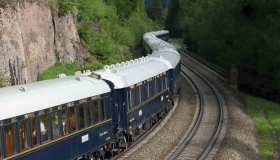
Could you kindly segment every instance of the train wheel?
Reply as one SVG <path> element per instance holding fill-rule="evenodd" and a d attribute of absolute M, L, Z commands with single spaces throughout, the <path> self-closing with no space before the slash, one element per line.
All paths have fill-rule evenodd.
<path fill-rule="evenodd" d="M 119 147 L 122 151 L 127 149 L 128 148 L 128 144 L 127 139 L 124 135 L 123 137 L 119 139 Z M 130 137 L 132 136 L 128 135 L 128 139 L 130 139 Z"/>

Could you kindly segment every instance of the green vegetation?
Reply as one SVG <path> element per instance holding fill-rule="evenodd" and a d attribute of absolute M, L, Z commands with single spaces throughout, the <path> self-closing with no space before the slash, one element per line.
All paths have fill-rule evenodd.
<path fill-rule="evenodd" d="M 51 67 L 46 71 L 44 72 L 40 75 L 39 75 L 38 79 L 41 80 L 51 79 L 54 78 L 60 74 L 63 74 L 61 73 L 68 75 L 70 75 L 74 73 L 79 69 L 79 65 L 74 63 L 72 64 L 68 64 L 56 63 L 55 65 Z"/>
<path fill-rule="evenodd" d="M 86 60 L 86 64 L 80 66 L 74 69 L 94 69 L 99 68 L 106 64 L 111 64 L 130 59 L 133 57 L 130 49 L 141 43 L 143 33 L 158 28 L 157 24 L 147 17 L 144 7 L 144 2 L 141 0 L 109 0 L 111 1 L 103 0 L 49 0 L 50 6 L 58 8 L 60 16 L 70 13 L 78 13 L 77 20 L 77 27 L 81 38 L 84 42 L 86 48 L 89 50 L 91 57 Z M 59 64 L 44 72 L 40 77 L 41 79 L 56 78 L 56 73 L 60 73 L 60 69 L 64 68 L 66 69 L 68 64 Z M 71 70 L 67 73 L 73 74 L 74 70 Z M 65 67 L 60 66 L 66 65 Z"/>
<path fill-rule="evenodd" d="M 5 84 L 6 80 L 4 79 L 4 75 L 0 70 L 0 88 L 5 87 L 5 86 L 6 82 Z"/>
<path fill-rule="evenodd" d="M 155 21 L 156 21 L 161 24 L 163 23 L 164 19 L 164 14 L 163 16 L 164 10 L 162 7 L 162 3 L 161 0 L 149 0 L 151 1 L 151 5 L 147 10 L 147 12 L 150 18 L 151 18 Z"/>
<path fill-rule="evenodd" d="M 167 27 L 174 32 L 173 34 L 181 35 L 183 33 L 185 41 L 189 48 L 196 53 L 211 61 L 216 63 L 225 68 L 229 68 L 231 64 L 241 65 L 248 65 L 254 67 L 258 72 L 271 73 L 274 78 L 275 87 L 280 85 L 279 76 L 280 78 L 280 56 L 279 52 L 280 48 L 280 43 L 279 39 L 280 31 L 280 14 L 279 10 L 280 6 L 280 1 L 254 0 L 237 0 L 233 1 L 217 0 L 173 0 L 167 21 Z"/>
<path fill-rule="evenodd" d="M 277 140 L 273 139 L 272 132 L 273 128 L 279 135 L 280 131 L 280 105 L 276 103 L 259 98 L 250 96 L 244 96 L 248 109 L 248 111 L 251 116 L 254 120 L 256 124 L 257 130 L 258 132 L 259 144 L 258 146 L 262 156 L 262 159 L 273 159 L 274 142 L 275 143 L 280 143 L 279 139 Z"/>

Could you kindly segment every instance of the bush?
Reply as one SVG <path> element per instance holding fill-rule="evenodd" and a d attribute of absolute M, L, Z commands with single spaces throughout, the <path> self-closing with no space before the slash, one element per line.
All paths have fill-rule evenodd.
<path fill-rule="evenodd" d="M 56 0 L 59 10 L 60 13 L 65 14 L 71 12 L 78 12 L 77 23 L 78 31 L 82 40 L 83 40 L 90 53 L 91 57 L 86 60 L 85 68 L 92 69 L 97 69 L 107 64 L 115 63 L 131 59 L 133 56 L 129 49 L 141 43 L 143 33 L 158 28 L 158 26 L 151 20 L 147 16 L 144 7 L 144 2 L 141 0 L 113 0 L 109 1 L 103 0 Z M 51 71 L 47 71 L 43 77 L 43 79 L 53 77 L 53 73 L 54 68 L 50 68 Z M 61 67 L 65 64 L 58 64 L 54 67 Z M 71 72 L 75 68 L 70 68 Z M 55 0 L 49 0 L 54 2 Z M 52 76 L 46 76 L 51 74 Z"/>

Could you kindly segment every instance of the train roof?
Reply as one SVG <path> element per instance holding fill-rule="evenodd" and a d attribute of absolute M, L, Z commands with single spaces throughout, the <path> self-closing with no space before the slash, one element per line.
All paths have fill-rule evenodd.
<path fill-rule="evenodd" d="M 29 84 L 9 87 L 1 88 L 0 91 L 0 105 L 2 109 L 0 113 L 0 120 L 4 120 L 29 113 L 31 113 L 49 108 L 71 102 L 91 97 L 110 92 L 110 87 L 104 81 L 95 79 L 85 76 L 76 77 L 72 76 L 68 76 L 70 77 L 58 78 L 58 79 L 42 81 Z"/>
<path fill-rule="evenodd" d="M 101 78 L 111 81 L 114 85 L 116 89 L 125 88 L 136 84 L 151 78 L 160 74 L 176 67 L 180 61 L 180 54 L 176 50 L 174 46 L 157 37 L 157 36 L 164 35 L 170 32 L 163 30 L 160 31 L 145 33 L 143 37 L 144 40 L 154 52 L 149 56 L 119 64 L 109 66 L 105 66 L 104 69 L 96 71 L 94 73 L 101 76 Z"/>
<path fill-rule="evenodd" d="M 161 57 L 169 62 L 172 67 L 175 68 L 178 64 L 180 62 L 181 56 L 177 51 L 175 47 L 171 44 L 157 37 L 158 36 L 164 35 L 169 33 L 169 31 L 163 30 L 162 31 L 150 32 L 144 34 L 143 38 L 144 40 L 149 46 L 152 50 L 153 51 L 151 55 L 148 56 L 151 57 Z"/>
<path fill-rule="evenodd" d="M 162 58 L 154 57 L 143 57 L 138 59 L 129 61 L 128 62 L 124 62 L 120 64 L 105 66 L 104 69 L 96 71 L 94 73 L 101 76 L 102 79 L 105 79 L 111 81 L 114 85 L 115 89 L 125 88 L 136 84 L 149 79 L 167 71 L 172 67 L 169 62 Z"/>
<path fill-rule="evenodd" d="M 169 63 L 171 67 L 171 68 L 175 68 L 178 64 L 180 62 L 181 56 L 176 50 L 172 49 L 164 49 L 166 50 L 154 51 L 153 54 L 152 54 L 147 57 L 162 57 L 160 58 L 164 59 L 169 62 Z"/>

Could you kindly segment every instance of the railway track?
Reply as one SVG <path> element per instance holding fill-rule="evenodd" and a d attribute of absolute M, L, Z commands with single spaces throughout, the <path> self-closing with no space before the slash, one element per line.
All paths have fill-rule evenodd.
<path fill-rule="evenodd" d="M 197 92 L 198 100 L 198 107 L 196 115 L 192 124 L 190 128 L 186 133 L 182 140 L 174 150 L 169 154 L 168 158 L 169 160 L 178 159 L 212 159 L 217 149 L 216 145 L 220 137 L 220 135 L 223 125 L 224 114 L 223 107 L 224 102 L 222 97 L 219 92 L 212 83 L 208 80 L 202 75 L 193 69 L 183 63 L 182 64 L 182 72 L 183 76 L 189 80 L 192 84 Z"/>

